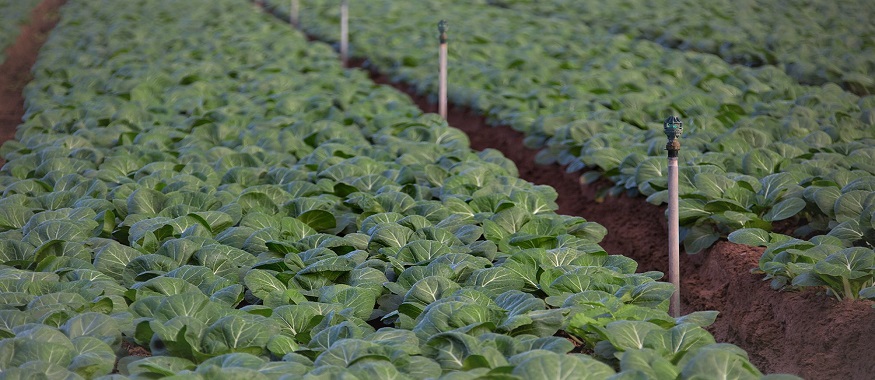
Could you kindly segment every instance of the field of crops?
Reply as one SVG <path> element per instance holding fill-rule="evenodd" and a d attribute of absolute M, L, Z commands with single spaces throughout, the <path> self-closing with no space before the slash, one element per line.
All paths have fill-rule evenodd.
<path fill-rule="evenodd" d="M 343 68 L 331 45 L 314 41 L 244 0 L 68 0 L 32 71 L 33 79 L 24 90 L 26 110 L 15 137 L 0 147 L 0 295 L 0 378 L 127 379 L 177 378 L 334 379 L 797 379 L 794 375 L 763 374 L 740 346 L 717 341 L 707 329 L 719 314 L 705 309 L 675 318 L 668 314 L 668 299 L 675 289 L 657 271 L 641 271 L 637 262 L 599 245 L 608 231 L 596 222 L 557 213 L 557 190 L 522 180 L 516 164 L 497 150 L 473 151 L 468 136 L 436 115 L 425 113 L 403 92 L 373 83 L 366 71 Z M 759 265 L 775 289 L 817 287 L 837 299 L 875 298 L 875 97 L 866 95 L 871 64 L 850 60 L 821 71 L 822 62 L 781 48 L 792 42 L 772 39 L 763 51 L 753 27 L 743 44 L 704 34 L 701 40 L 677 40 L 678 30 L 659 30 L 660 15 L 643 12 L 613 24 L 614 12 L 645 7 L 635 1 L 587 6 L 568 1 L 485 1 L 461 2 L 371 0 L 351 3 L 352 53 L 429 97 L 437 92 L 436 19 L 451 19 L 450 100 L 524 133 L 540 164 L 565 165 L 585 182 L 609 179 L 613 194 L 639 195 L 656 206 L 667 200 L 661 119 L 670 114 L 682 115 L 681 223 L 687 252 L 701 252 L 720 239 L 766 248 Z M 301 25 L 309 35 L 337 41 L 339 1 L 302 1 Z M 288 0 L 264 1 L 280 15 L 288 11 Z M 867 26 L 859 25 L 860 49 L 869 48 Z M 830 54 L 841 54 L 833 39 L 823 38 Z M 827 18 L 859 8 L 837 5 Z M 630 32 L 635 19 L 653 21 Z"/>
<path fill-rule="evenodd" d="M 263 377 L 435 378 L 440 376 L 550 378 L 586 373 L 592 378 L 643 376 L 696 377 L 715 372 L 760 375 L 737 347 L 718 343 L 703 329 L 717 314 L 703 311 L 674 319 L 664 311 L 672 286 L 654 280 L 662 273 L 635 274 L 636 263 L 621 256 L 608 256 L 597 244 L 606 231 L 596 223 L 555 214 L 555 191 L 517 179 L 515 165 L 494 151 L 471 152 L 464 134 L 419 111 L 401 93 L 372 84 L 362 72 L 343 70 L 327 45 L 309 44 L 302 36 L 239 1 L 180 2 L 153 0 L 131 5 L 108 1 L 69 1 L 58 28 L 43 49 L 26 93 L 27 111 L 15 141 L 3 144 L 2 198 L 2 333 L 0 366 L 8 376 L 43 373 L 50 377 L 126 376 L 144 378 L 174 374 L 211 379 L 219 373 Z M 148 347 L 152 357 L 118 357 L 124 341 Z"/>
<path fill-rule="evenodd" d="M 616 184 L 615 190 L 641 194 L 656 205 L 666 202 L 666 165 L 663 149 L 665 139 L 658 124 L 667 114 L 678 113 L 686 120 L 681 156 L 681 220 L 686 252 L 697 253 L 728 234 L 733 242 L 769 247 L 759 266 L 777 289 L 792 286 L 826 287 L 838 299 L 875 296 L 875 217 L 875 165 L 875 96 L 860 97 L 832 83 L 808 87 L 776 66 L 749 67 L 730 64 L 716 55 L 671 49 L 654 42 L 616 33 L 605 25 L 613 16 L 593 25 L 568 16 L 572 2 L 540 2 L 532 6 L 470 2 L 449 5 L 436 1 L 402 2 L 376 1 L 351 4 L 350 38 L 353 52 L 369 58 L 369 63 L 403 81 L 415 84 L 422 93 L 435 93 L 437 76 L 433 52 L 425 47 L 434 41 L 435 30 L 427 26 L 436 18 L 452 20 L 450 68 L 450 99 L 488 115 L 497 124 L 506 124 L 527 134 L 527 146 L 541 149 L 539 163 L 567 165 L 569 171 L 591 170 L 582 175 L 586 182 L 605 175 Z M 321 38 L 337 40 L 337 1 L 309 1 L 301 16 L 303 29 Z M 694 27 L 695 21 L 676 25 Z M 286 2 L 277 0 L 280 10 Z"/>
<path fill-rule="evenodd" d="M 739 1 L 720 0 L 703 3 L 686 0 L 624 0 L 611 3 L 568 0 L 557 0 L 538 2 L 519 0 L 486 0 L 490 4 L 528 13 L 566 19 L 572 22 L 582 23 L 591 28 L 656 41 L 662 45 L 685 50 L 714 54 L 729 62 L 752 66 L 773 65 L 783 69 L 792 77 L 802 83 L 819 85 L 830 82 L 842 85 L 845 89 L 861 95 L 872 94 L 875 88 L 875 25 L 867 21 L 872 14 L 872 4 L 865 0 L 834 2 L 819 1 L 795 2 L 747 0 Z"/>

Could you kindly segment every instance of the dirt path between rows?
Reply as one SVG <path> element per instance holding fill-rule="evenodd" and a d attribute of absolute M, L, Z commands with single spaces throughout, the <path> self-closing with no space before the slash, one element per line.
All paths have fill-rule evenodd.
<path fill-rule="evenodd" d="M 24 101 L 22 92 L 27 83 L 32 80 L 31 69 L 36 61 L 39 49 L 45 41 L 49 33 L 55 26 L 59 17 L 58 10 L 67 0 L 43 0 L 37 7 L 32 10 L 30 20 L 27 24 L 22 26 L 21 31 L 15 42 L 6 49 L 6 60 L 0 64 L 0 142 L 4 142 L 15 138 L 16 127 L 21 123 L 21 119 L 24 114 Z M 0 163 L 4 162 L 0 157 Z"/>
<path fill-rule="evenodd" d="M 719 342 L 733 343 L 746 350 L 752 362 L 765 373 L 791 373 L 807 379 L 850 379 L 871 380 L 875 375 L 875 353 L 871 345 L 875 340 L 875 312 L 870 301 L 838 302 L 819 292 L 776 292 L 758 275 L 749 272 L 757 266 L 762 249 L 739 245 L 723 240 L 702 254 L 681 256 L 681 285 L 682 307 L 684 313 L 702 310 L 718 310 L 721 314 L 709 330 Z M 601 244 L 609 253 L 626 255 L 637 261 L 641 272 L 655 270 L 667 273 L 667 225 L 664 206 L 657 207 L 638 197 L 603 197 L 600 191 L 612 184 L 604 179 L 588 186 L 579 181 L 581 173 L 568 173 L 558 165 L 536 165 L 534 158 L 537 151 L 523 147 L 523 134 L 507 126 L 490 126 L 484 117 L 467 108 L 451 106 L 447 117 L 449 124 L 464 131 L 470 138 L 472 148 L 479 150 L 490 148 L 499 150 L 516 163 L 521 177 L 533 183 L 551 185 L 559 194 L 559 213 L 583 217 L 607 227 L 608 234 Z M 370 75 L 375 82 L 392 86 L 406 93 L 426 112 L 437 112 L 437 106 L 415 92 L 412 86 L 391 82 L 388 76 L 370 68 Z M 351 66 L 362 68 L 367 66 L 363 59 L 351 60 Z"/>

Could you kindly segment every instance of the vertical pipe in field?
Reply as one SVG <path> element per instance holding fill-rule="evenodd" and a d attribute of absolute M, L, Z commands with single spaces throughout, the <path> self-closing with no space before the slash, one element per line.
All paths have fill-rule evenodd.
<path fill-rule="evenodd" d="M 299 0 L 290 0 L 290 5 L 289 20 L 290 24 L 297 28 L 299 27 Z"/>
<path fill-rule="evenodd" d="M 341 25 L 340 50 L 341 60 L 343 67 L 347 67 L 348 61 L 348 0 L 343 0 L 341 4 L 341 19 L 340 21 Z"/>
<path fill-rule="evenodd" d="M 671 316 L 676 317 L 680 316 L 680 294 L 679 271 L 679 218 L 678 213 L 679 209 L 678 200 L 678 159 L 676 155 L 674 157 L 668 156 L 668 172 L 669 180 L 668 184 L 669 200 L 669 216 L 668 221 L 669 235 L 668 239 L 669 247 L 669 265 L 668 269 L 669 281 L 675 286 L 675 290 L 670 299 L 669 312 Z"/>
<path fill-rule="evenodd" d="M 680 249 L 679 228 L 678 154 L 681 146 L 679 139 L 683 131 L 683 123 L 677 116 L 670 116 L 663 122 L 664 132 L 668 139 L 666 146 L 668 162 L 668 240 L 669 262 L 668 273 L 669 281 L 674 285 L 675 289 L 670 298 L 669 309 L 670 315 L 674 317 L 680 316 L 680 286 L 679 253 Z"/>
<path fill-rule="evenodd" d="M 441 20 L 438 25 L 438 28 L 440 33 L 439 66 L 439 115 L 445 119 L 447 118 L 447 57 L 448 53 L 447 38 L 447 24 L 445 20 Z"/>

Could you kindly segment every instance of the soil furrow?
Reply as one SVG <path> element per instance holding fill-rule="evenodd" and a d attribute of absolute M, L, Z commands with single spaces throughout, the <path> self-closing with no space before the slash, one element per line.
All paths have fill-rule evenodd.
<path fill-rule="evenodd" d="M 0 142 L 14 139 L 17 126 L 19 125 L 24 114 L 24 106 L 23 89 L 32 78 L 31 69 L 36 61 L 39 50 L 45 41 L 49 33 L 55 26 L 59 17 L 58 10 L 67 0 L 43 0 L 31 13 L 30 21 L 21 27 L 21 31 L 14 43 L 6 49 L 6 60 L 0 64 Z M 5 162 L 0 157 L 0 163 Z"/>

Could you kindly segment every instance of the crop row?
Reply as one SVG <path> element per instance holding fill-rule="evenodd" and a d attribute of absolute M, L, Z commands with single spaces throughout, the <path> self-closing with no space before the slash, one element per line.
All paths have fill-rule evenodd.
<path fill-rule="evenodd" d="M 7 47 L 15 41 L 19 34 L 21 25 L 28 21 L 32 10 L 41 0 L 0 0 L 0 63 L 4 62 L 6 58 L 4 53 Z"/>
<path fill-rule="evenodd" d="M 135 2 L 70 0 L 63 9 L 61 21 L 42 51 L 26 91 L 27 113 L 15 140 L 1 147 L 8 162 L 0 171 L 0 299 L 0 368 L 6 376 L 44 374 L 52 378 L 128 378 L 245 376 L 249 378 L 528 378 L 694 378 L 719 374 L 754 379 L 761 375 L 737 346 L 718 344 L 702 327 L 712 323 L 717 312 L 699 312 L 675 319 L 665 313 L 672 285 L 655 281 L 662 273 L 635 273 L 638 264 L 624 256 L 610 256 L 598 245 L 605 228 L 581 218 L 556 215 L 555 190 L 519 180 L 514 164 L 495 151 L 472 152 L 465 135 L 434 115 L 423 115 L 404 94 L 371 83 L 362 71 L 343 69 L 328 45 L 314 44 L 239 0 L 150 0 Z M 149 347 L 152 357 L 127 356 L 123 341 Z"/>
<path fill-rule="evenodd" d="M 729 1 L 711 1 L 706 4 L 694 1 L 644 0 L 625 0 L 613 2 L 562 0 L 541 1 L 501 0 L 485 0 L 490 4 L 528 13 L 537 14 L 584 24 L 593 29 L 656 41 L 663 45 L 680 49 L 715 54 L 730 62 L 752 66 L 767 64 L 783 68 L 792 78 L 807 84 L 835 83 L 857 94 L 875 94 L 875 27 L 869 20 L 872 14 L 872 4 L 865 0 L 834 2 L 830 1 L 780 2 L 761 0 Z"/>
<path fill-rule="evenodd" d="M 616 184 L 615 190 L 645 195 L 652 204 L 665 203 L 667 166 L 663 150 L 665 139 L 657 122 L 672 114 L 681 114 L 685 122 L 682 141 L 680 179 L 682 237 L 687 252 L 696 253 L 738 229 L 755 228 L 781 242 L 789 237 L 772 231 L 780 224 L 800 227 L 788 232 L 799 238 L 826 236 L 808 241 L 813 246 L 828 244 L 826 256 L 818 255 L 806 262 L 813 264 L 835 254 L 830 260 L 847 261 L 848 249 L 862 245 L 861 271 L 852 273 L 859 287 L 825 287 L 842 298 L 860 298 L 859 290 L 875 282 L 873 242 L 875 202 L 864 195 L 875 188 L 875 146 L 875 96 L 859 97 L 830 83 L 819 87 L 803 86 L 775 66 L 752 68 L 729 64 L 714 55 L 669 49 L 654 42 L 599 31 L 580 23 L 476 3 L 404 2 L 377 1 L 351 4 L 351 50 L 400 81 L 411 83 L 422 93 L 436 94 L 435 19 L 450 20 L 450 100 L 488 115 L 494 123 L 507 124 L 525 133 L 528 147 L 540 148 L 539 163 L 567 165 L 569 171 L 597 170 L 582 174 L 586 182 L 605 175 Z M 308 1 L 301 17 L 304 30 L 329 40 L 337 37 L 337 1 Z M 791 285 L 798 272 L 784 272 L 775 287 Z M 774 275 L 768 254 L 760 266 L 770 277 Z"/>

